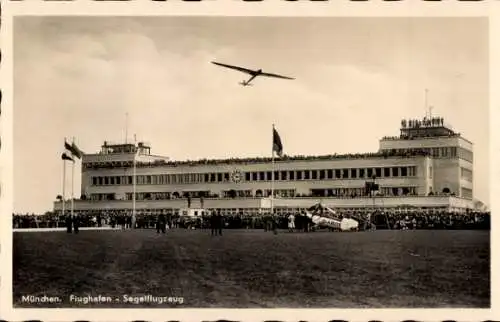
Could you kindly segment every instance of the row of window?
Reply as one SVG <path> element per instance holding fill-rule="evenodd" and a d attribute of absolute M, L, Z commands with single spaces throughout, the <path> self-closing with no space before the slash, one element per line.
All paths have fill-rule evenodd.
<path fill-rule="evenodd" d="M 473 193 L 472 189 L 462 187 L 461 190 L 461 196 L 462 198 L 473 199 Z"/>
<path fill-rule="evenodd" d="M 461 177 L 465 180 L 471 182 L 473 182 L 473 172 L 471 170 L 461 167 Z"/>
<path fill-rule="evenodd" d="M 438 148 L 420 148 L 398 149 L 394 149 L 391 151 L 398 153 L 409 153 L 422 152 L 431 156 L 434 158 L 455 158 L 457 157 L 466 161 L 473 162 L 473 152 L 464 148 L 460 147 L 440 147 Z"/>
<path fill-rule="evenodd" d="M 323 188 L 321 189 L 311 189 L 309 193 L 303 195 L 297 194 L 295 189 L 278 189 L 274 190 L 275 196 L 283 198 L 304 197 L 341 197 L 343 198 L 367 196 L 366 188 Z M 170 200 L 194 195 L 187 192 L 140 192 L 136 194 L 136 200 Z M 259 189 L 254 191 L 250 190 L 234 190 L 222 191 L 222 197 L 227 198 L 250 198 L 254 197 L 258 198 L 271 196 L 271 189 Z M 417 187 L 380 187 L 378 194 L 386 196 L 394 196 L 417 195 Z M 115 194 L 111 193 L 97 193 L 90 196 L 90 200 L 115 200 Z M 126 193 L 125 200 L 133 200 L 133 194 L 131 193 Z M 209 193 L 205 195 L 213 197 L 218 197 L 220 195 Z"/>
<path fill-rule="evenodd" d="M 375 176 L 378 178 L 401 177 L 415 177 L 417 174 L 417 166 L 407 166 L 405 167 L 355 168 L 347 169 L 307 170 L 279 171 L 274 171 L 274 180 L 279 181 L 320 180 L 347 179 L 369 179 Z M 217 173 L 194 173 L 180 174 L 158 175 L 140 175 L 136 176 L 136 184 L 141 185 L 185 184 L 204 183 L 214 183 L 237 182 L 241 179 L 229 172 L 221 172 Z M 133 176 L 100 176 L 98 177 L 92 177 L 92 185 L 96 186 L 109 185 L 133 185 Z M 245 172 L 243 178 L 246 182 L 265 181 L 272 181 L 272 171 L 262 171 L 260 172 Z"/>
<path fill-rule="evenodd" d="M 473 161 L 473 152 L 469 150 L 462 148 L 458 148 L 458 156 L 459 158 L 472 163 Z"/>
<path fill-rule="evenodd" d="M 438 148 L 413 148 L 395 149 L 391 149 L 391 152 L 404 154 L 405 153 L 411 154 L 414 153 L 423 153 L 427 155 L 429 155 L 435 158 L 453 158 L 457 157 L 457 147 L 442 147 Z"/>

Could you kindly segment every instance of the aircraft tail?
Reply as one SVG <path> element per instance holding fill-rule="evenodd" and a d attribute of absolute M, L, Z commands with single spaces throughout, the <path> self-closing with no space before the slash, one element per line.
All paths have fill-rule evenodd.
<path fill-rule="evenodd" d="M 243 81 L 239 83 L 240 85 L 245 86 L 251 86 L 253 85 L 245 81 Z"/>

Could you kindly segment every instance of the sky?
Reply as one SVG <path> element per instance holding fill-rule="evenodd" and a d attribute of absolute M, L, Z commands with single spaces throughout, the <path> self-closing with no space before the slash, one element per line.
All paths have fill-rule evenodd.
<path fill-rule="evenodd" d="M 14 25 L 14 213 L 42 213 L 52 209 L 54 199 L 62 190 L 62 164 L 60 158 L 65 137 L 75 138 L 78 146 L 86 153 L 98 152 L 103 141 L 123 142 L 127 132 L 129 141 L 137 134 L 137 139 L 151 143 L 152 153 L 176 160 L 208 158 L 270 156 L 272 123 L 276 125 L 287 155 L 312 155 L 342 153 L 376 152 L 379 138 L 388 135 L 398 135 L 401 118 L 423 118 L 427 112 L 424 92 L 428 89 L 428 105 L 433 106 L 432 114 L 442 117 L 466 138 L 474 143 L 474 181 L 475 197 L 489 204 L 489 144 L 488 21 L 480 18 L 351 18 L 201 17 L 15 17 Z M 293 81 L 258 77 L 250 88 L 238 85 L 247 75 L 212 65 L 211 60 L 296 77 Z M 76 165 L 75 196 L 80 196 L 80 165 Z"/>

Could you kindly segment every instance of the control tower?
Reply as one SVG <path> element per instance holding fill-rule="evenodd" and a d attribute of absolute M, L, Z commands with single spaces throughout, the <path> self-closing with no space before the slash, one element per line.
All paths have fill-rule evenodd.
<path fill-rule="evenodd" d="M 444 118 L 440 117 L 425 117 L 422 119 L 402 119 L 401 124 L 400 133 L 399 137 L 385 137 L 380 140 L 380 151 L 388 153 L 422 153 L 429 156 L 428 167 L 428 185 L 427 190 L 428 194 L 450 194 L 469 199 L 473 199 L 473 143 L 461 136 L 461 134 L 454 131 L 450 125 L 446 124 Z"/>
<path fill-rule="evenodd" d="M 145 142 L 138 142 L 136 145 L 131 143 L 112 143 L 105 140 L 99 152 L 92 154 L 84 154 L 82 158 L 82 180 L 81 187 L 82 195 L 91 195 L 92 186 L 99 185 L 109 185 L 110 191 L 114 185 L 123 185 L 132 184 L 131 179 L 134 157 L 137 163 L 144 164 L 153 164 L 164 163 L 168 161 L 169 157 L 160 156 L 151 154 L 151 145 Z M 101 173 L 109 173 L 110 170 L 115 176 L 102 179 Z M 98 182 L 95 180 L 107 180 L 103 182 Z"/>

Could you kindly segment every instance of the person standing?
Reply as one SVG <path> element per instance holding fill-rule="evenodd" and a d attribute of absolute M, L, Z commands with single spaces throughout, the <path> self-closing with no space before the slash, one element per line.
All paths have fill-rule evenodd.
<path fill-rule="evenodd" d="M 74 217 L 72 218 L 73 224 L 74 233 L 77 234 L 79 233 L 80 219 L 78 214 L 74 214 Z"/>
<path fill-rule="evenodd" d="M 295 215 L 294 217 L 293 213 L 289 213 L 291 214 L 288 217 L 288 224 L 289 232 L 294 232 L 295 226 Z"/>
<path fill-rule="evenodd" d="M 164 235 L 166 232 L 166 218 L 164 214 L 162 213 L 160 213 L 157 218 L 157 233 L 160 233 L 160 230 Z"/>
<path fill-rule="evenodd" d="M 219 236 L 222 236 L 222 230 L 224 223 L 224 218 L 220 212 L 220 210 L 217 215 L 217 231 Z"/>
<path fill-rule="evenodd" d="M 70 215 L 71 214 L 66 213 L 64 217 L 65 217 L 65 221 L 67 232 L 68 233 L 72 233 L 72 219 Z"/>
<path fill-rule="evenodd" d="M 301 215 L 303 228 L 303 231 L 306 232 L 306 233 L 310 231 L 311 221 L 311 220 L 304 211 Z"/>
<path fill-rule="evenodd" d="M 216 215 L 215 211 L 211 213 L 209 219 L 210 228 L 211 232 L 211 236 L 214 236 L 216 227 L 215 221 L 216 223 Z"/>
<path fill-rule="evenodd" d="M 276 214 L 272 214 L 271 216 L 272 220 L 272 229 L 274 234 L 277 235 L 278 231 L 279 218 Z"/>

